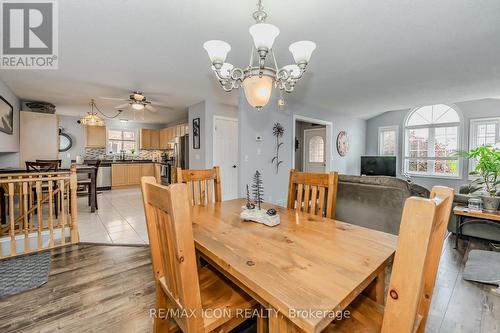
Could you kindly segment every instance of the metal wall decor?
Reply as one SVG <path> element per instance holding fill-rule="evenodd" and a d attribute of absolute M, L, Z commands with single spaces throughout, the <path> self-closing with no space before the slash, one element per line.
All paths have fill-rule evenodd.
<path fill-rule="evenodd" d="M 349 141 L 348 136 L 346 131 L 340 131 L 337 137 L 337 141 L 336 143 L 337 147 L 337 151 L 340 156 L 346 156 L 349 150 Z"/>
<path fill-rule="evenodd" d="M 200 118 L 196 118 L 194 119 L 193 120 L 193 149 L 200 149 Z"/>
<path fill-rule="evenodd" d="M 284 162 L 279 160 L 279 152 L 280 148 L 283 144 L 283 142 L 280 142 L 280 138 L 282 138 L 284 134 L 285 130 L 281 124 L 279 123 L 275 123 L 273 127 L 273 134 L 276 138 L 276 153 L 271 162 L 276 164 L 276 173 L 278 173 L 280 164 Z"/>
<path fill-rule="evenodd" d="M 0 131 L 8 134 L 11 135 L 13 134 L 13 108 L 12 106 L 7 100 L 0 96 Z"/>

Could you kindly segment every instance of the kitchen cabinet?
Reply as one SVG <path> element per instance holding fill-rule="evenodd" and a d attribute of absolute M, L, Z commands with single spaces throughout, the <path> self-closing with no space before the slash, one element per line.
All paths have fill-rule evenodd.
<path fill-rule="evenodd" d="M 155 164 L 153 163 L 149 163 L 145 164 L 142 164 L 141 169 L 141 175 L 144 176 L 155 176 Z"/>
<path fill-rule="evenodd" d="M 121 186 L 128 185 L 128 165 L 126 164 L 113 164 L 112 167 L 112 185 L 113 187 L 117 186 Z"/>
<path fill-rule="evenodd" d="M 160 149 L 167 149 L 168 147 L 168 140 L 169 142 L 168 135 L 168 128 L 164 128 L 160 130 Z"/>
<path fill-rule="evenodd" d="M 132 165 L 128 165 L 128 185 L 139 185 L 142 174 L 142 164 L 130 164 Z"/>
<path fill-rule="evenodd" d="M 141 128 L 140 131 L 140 149 L 160 149 L 160 130 L 156 129 L 151 129 Z"/>
<path fill-rule="evenodd" d="M 106 148 L 106 126 L 85 126 L 85 147 L 90 148 Z"/>
<path fill-rule="evenodd" d="M 159 149 L 160 147 L 159 133 L 160 134 L 159 130 L 158 130 L 152 129 L 154 130 L 150 130 L 150 136 L 151 144 L 150 145 L 152 149 Z"/>
<path fill-rule="evenodd" d="M 145 163 L 135 162 L 133 163 L 118 163 L 112 164 L 112 187 L 129 186 L 140 185 L 141 177 L 146 176 L 156 176 L 155 163 Z"/>

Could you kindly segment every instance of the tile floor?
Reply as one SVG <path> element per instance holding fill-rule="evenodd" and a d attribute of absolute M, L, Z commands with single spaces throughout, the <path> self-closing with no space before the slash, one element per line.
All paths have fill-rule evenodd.
<path fill-rule="evenodd" d="M 78 198 L 78 224 L 81 242 L 104 243 L 127 244 L 149 244 L 140 188 L 129 188 L 109 191 L 102 191 L 98 196 L 98 205 L 99 209 L 94 213 L 90 213 L 90 208 L 87 204 L 87 197 L 82 197 Z"/>

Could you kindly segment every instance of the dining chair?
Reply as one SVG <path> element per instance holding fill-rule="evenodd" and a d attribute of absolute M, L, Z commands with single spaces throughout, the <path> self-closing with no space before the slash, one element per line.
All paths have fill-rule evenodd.
<path fill-rule="evenodd" d="M 61 168 L 62 164 L 62 159 L 36 159 L 36 162 L 40 162 L 45 163 L 43 162 L 52 163 L 56 162 L 58 163 L 58 167 Z"/>
<path fill-rule="evenodd" d="M 58 172 L 60 164 L 58 160 L 38 160 L 36 161 L 25 161 L 26 171 L 29 172 Z M 53 202 L 54 208 L 54 212 L 57 219 L 59 215 L 59 208 L 61 200 L 60 195 L 61 194 L 57 194 L 57 196 Z M 30 201 L 34 204 L 35 196 L 35 188 L 30 188 L 31 197 Z M 42 183 L 42 193 L 46 193 L 49 189 L 47 183 Z M 58 185 L 56 180 L 53 186 L 54 191 L 58 190 Z"/>
<path fill-rule="evenodd" d="M 291 169 L 289 182 L 288 193 L 287 208 L 294 209 L 315 215 L 335 219 L 336 200 L 337 196 L 338 176 L 338 172 L 320 173 L 298 172 L 294 169 Z"/>
<path fill-rule="evenodd" d="M 59 162 L 57 161 L 26 161 L 25 164 L 27 173 L 28 172 L 57 172 L 59 168 Z"/>
<path fill-rule="evenodd" d="M 174 184 L 167 187 L 157 184 L 155 177 L 142 177 L 141 184 L 154 276 L 156 283 L 156 312 L 163 308 L 164 312 L 171 313 L 171 317 L 181 330 L 186 333 L 213 332 L 228 332 L 246 319 L 236 315 L 236 311 L 252 310 L 257 306 L 256 302 L 249 296 L 226 280 L 212 268 L 206 266 L 198 270 L 196 264 L 194 240 L 188 197 L 187 184 Z M 167 332 L 174 328 L 169 318 L 154 316 L 154 332 Z M 210 314 L 221 314 L 225 316 L 210 316 Z M 181 314 L 188 313 L 187 317 Z"/>
<path fill-rule="evenodd" d="M 187 183 L 188 195 L 190 201 L 193 206 L 200 205 L 204 205 L 213 201 L 217 202 L 221 202 L 221 191 L 220 170 L 218 166 L 211 169 L 194 170 L 177 168 L 176 172 L 177 174 L 177 183 Z"/>
<path fill-rule="evenodd" d="M 424 332 L 437 272 L 454 195 L 451 188 L 435 186 L 432 190 L 430 199 L 411 197 L 406 200 L 403 211 L 400 230 L 387 297 L 386 305 L 384 306 L 362 295 L 355 299 L 347 309 L 352 317 L 339 320 L 328 326 L 324 332 L 370 332 L 397 333 Z"/>
<path fill-rule="evenodd" d="M 87 177 L 80 179 L 78 179 L 77 184 L 78 188 L 83 188 L 83 191 L 79 192 L 83 195 L 87 195 L 88 197 L 88 206 L 91 206 L 91 199 L 92 201 L 91 192 L 91 186 L 93 185 L 91 180 L 92 179 L 87 176 Z M 99 169 L 101 162 L 101 160 L 97 160 L 95 165 L 95 169 L 94 171 L 95 175 L 94 178 L 97 183 L 97 177 Z M 95 208 L 98 209 L 97 194 L 96 192 L 95 199 Z M 96 187 L 95 190 L 97 191 Z"/>

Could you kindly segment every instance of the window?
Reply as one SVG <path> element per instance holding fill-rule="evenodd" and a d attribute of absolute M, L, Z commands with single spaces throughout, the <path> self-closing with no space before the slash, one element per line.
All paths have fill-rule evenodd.
<path fill-rule="evenodd" d="M 135 130 L 123 130 L 109 129 L 108 132 L 108 151 L 113 154 L 119 153 L 123 150 L 129 154 L 133 154 L 137 152 L 137 142 L 136 138 L 137 136 Z"/>
<path fill-rule="evenodd" d="M 410 174 L 443 177 L 457 177 L 460 175 L 459 170 L 459 158 L 456 153 L 459 146 L 459 139 L 460 117 L 456 110 L 449 106 L 442 104 L 420 107 L 411 112 L 408 117 L 405 126 L 405 156 L 404 171 Z"/>
<path fill-rule="evenodd" d="M 323 163 L 325 162 L 324 157 L 324 141 L 322 137 L 320 136 L 313 136 L 309 141 L 309 163 Z"/>
<path fill-rule="evenodd" d="M 397 156 L 398 143 L 398 126 L 392 126 L 388 127 L 380 127 L 378 131 L 378 154 L 382 156 Z"/>
<path fill-rule="evenodd" d="M 500 141 L 500 118 L 485 118 L 481 119 L 474 119 L 470 121 L 470 140 L 469 149 L 473 149 L 483 145 L 494 145 Z M 469 170 L 473 170 L 475 167 L 475 161 L 469 164 Z"/>

